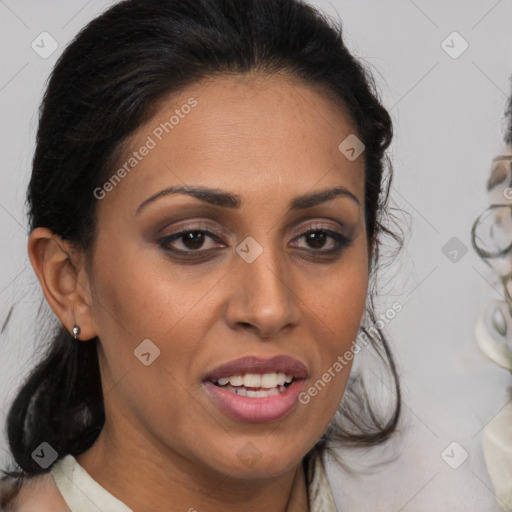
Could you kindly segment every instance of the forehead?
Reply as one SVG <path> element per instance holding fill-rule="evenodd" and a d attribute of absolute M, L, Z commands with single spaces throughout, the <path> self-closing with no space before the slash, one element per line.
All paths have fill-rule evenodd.
<path fill-rule="evenodd" d="M 112 172 L 124 167 L 123 179 L 118 181 L 104 203 L 116 201 L 122 193 L 124 201 L 141 201 L 161 188 L 177 184 L 201 185 L 235 190 L 242 196 L 249 193 L 253 198 L 259 190 L 259 201 L 271 201 L 282 196 L 300 194 L 317 186 L 342 185 L 350 189 L 363 203 L 364 187 L 364 154 L 352 162 L 340 152 L 339 146 L 347 137 L 355 135 L 355 129 L 342 104 L 320 89 L 305 84 L 286 74 L 271 75 L 252 74 L 248 75 L 221 75 L 208 78 L 160 101 L 152 118 L 137 130 L 128 142 L 124 154 Z"/>

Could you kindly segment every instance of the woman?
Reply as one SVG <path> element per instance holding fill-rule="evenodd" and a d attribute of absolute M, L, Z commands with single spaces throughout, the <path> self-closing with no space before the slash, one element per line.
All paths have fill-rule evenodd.
<path fill-rule="evenodd" d="M 7 482 L 2 505 L 11 510 L 133 511 L 246 509 L 275 511 L 336 510 L 321 457 L 333 444 L 370 445 L 385 441 L 394 432 L 399 418 L 400 393 L 395 365 L 373 310 L 374 289 L 368 290 L 378 264 L 377 235 L 397 236 L 382 224 L 392 175 L 385 186 L 386 150 L 393 136 L 390 117 L 378 100 L 371 77 L 344 46 L 339 27 L 298 0 L 129 0 L 116 4 L 82 30 L 56 64 L 43 100 L 28 198 L 30 209 L 29 257 L 47 301 L 60 322 L 47 354 L 30 375 L 10 408 L 7 428 L 12 455 L 21 472 L 5 471 L 16 483 Z M 387 418 L 373 411 L 361 377 L 350 375 L 354 355 L 368 345 L 382 355 L 394 379 L 397 401 Z M 354 343 L 360 332 L 364 343 Z"/>

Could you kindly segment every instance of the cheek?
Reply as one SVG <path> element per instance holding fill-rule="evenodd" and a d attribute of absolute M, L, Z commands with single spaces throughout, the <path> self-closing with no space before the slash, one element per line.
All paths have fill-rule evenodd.
<path fill-rule="evenodd" d="M 308 297 L 303 308 L 304 320 L 316 344 L 314 373 L 311 377 L 305 390 L 300 398 L 300 402 L 304 408 L 306 430 L 317 433 L 325 431 L 332 419 L 342 400 L 357 350 L 354 344 L 358 334 L 366 301 L 368 278 L 367 261 L 364 252 L 366 248 L 349 253 L 325 274 L 317 275 L 315 279 L 307 280 L 300 292 L 300 297 Z M 313 445 L 316 440 L 313 435 L 310 440 Z"/>
<path fill-rule="evenodd" d="M 325 345 L 325 353 L 331 356 L 338 354 L 353 342 L 358 333 L 365 307 L 367 295 L 368 277 L 367 260 L 362 251 L 354 251 L 343 259 L 334 267 L 309 282 L 303 293 L 307 298 L 307 304 L 315 315 L 317 332 L 322 333 L 327 341 Z"/>
<path fill-rule="evenodd" d="M 108 392 L 105 398 L 111 410 L 123 409 L 122 414 L 134 415 L 145 428 L 172 446 L 175 436 L 170 436 L 169 424 L 173 426 L 172 431 L 197 442 L 197 432 L 190 428 L 189 417 L 203 413 L 197 402 L 192 399 L 189 391 L 190 377 L 194 370 L 193 365 L 201 349 L 200 341 L 209 327 L 208 321 L 214 314 L 208 309 L 206 293 L 214 287 L 213 276 L 193 280 L 182 271 L 173 270 L 166 261 L 158 263 L 141 254 L 125 255 L 114 258 L 115 264 L 97 261 L 95 276 L 95 317 L 102 349 L 102 373 L 105 389 L 115 389 L 114 393 Z M 150 364 L 146 365 L 135 355 L 134 350 L 140 355 L 144 346 L 144 353 L 149 352 Z"/>
<path fill-rule="evenodd" d="M 97 305 L 95 316 L 99 321 L 99 330 L 108 329 L 109 334 L 122 331 L 129 334 L 134 341 L 154 336 L 161 340 L 167 333 L 172 338 L 175 329 L 184 321 L 194 324 L 188 319 L 196 314 L 202 300 L 214 284 L 213 276 L 205 274 L 199 280 L 192 276 L 190 271 L 184 271 L 179 266 L 171 264 L 154 251 L 140 251 L 135 253 L 132 248 L 132 253 L 119 251 L 123 255 L 115 257 L 115 265 L 110 261 L 98 261 L 95 273 L 95 286 Z"/>
<path fill-rule="evenodd" d="M 150 397 L 158 399 L 152 392 L 164 383 L 167 395 L 160 397 L 169 399 L 169 390 L 175 387 L 186 388 L 191 377 L 198 370 L 193 367 L 204 348 L 201 343 L 214 322 L 219 318 L 215 299 L 222 274 L 194 269 L 190 266 L 185 270 L 177 265 L 173 265 L 154 250 L 131 251 L 120 247 L 117 257 L 97 260 L 95 274 L 95 319 L 105 355 L 104 365 L 108 370 L 107 378 L 114 384 L 122 379 L 128 371 L 132 380 L 139 380 L 141 389 L 151 390 Z M 151 344 L 146 343 L 158 356 L 153 365 L 145 367 L 135 355 L 144 340 L 150 340 Z M 182 394 L 176 392 L 174 400 L 178 400 Z"/>

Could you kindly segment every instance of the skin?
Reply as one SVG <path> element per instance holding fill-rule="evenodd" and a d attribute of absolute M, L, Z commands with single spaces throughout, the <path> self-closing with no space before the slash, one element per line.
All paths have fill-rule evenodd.
<path fill-rule="evenodd" d="M 107 422 L 95 444 L 76 459 L 95 480 L 135 511 L 158 511 L 171 504 L 174 510 L 238 511 L 240 504 L 253 511 L 307 510 L 306 484 L 301 461 L 328 426 L 342 398 L 351 367 L 347 365 L 306 405 L 297 404 L 287 416 L 275 422 L 251 423 L 233 419 L 218 409 L 201 387 L 203 373 L 241 356 L 271 357 L 280 353 L 299 359 L 308 367 L 307 389 L 323 375 L 355 340 L 363 315 L 368 283 L 368 261 L 364 205 L 364 155 L 351 162 L 337 149 L 341 141 L 356 131 L 343 108 L 322 92 L 282 74 L 271 76 L 251 75 L 220 76 L 192 85 L 179 94 L 161 101 L 154 117 L 135 133 L 126 149 L 126 156 L 144 145 L 151 132 L 192 96 L 199 102 L 97 205 L 97 238 L 90 259 L 45 228 L 34 229 L 29 241 L 29 256 L 51 307 L 70 332 L 75 321 L 81 328 L 80 343 L 99 336 L 99 354 Z M 142 201 L 171 186 L 187 184 L 227 190 L 241 197 L 240 210 L 213 206 L 185 194 L 166 195 L 136 211 Z M 288 205 L 293 197 L 338 186 L 348 189 L 360 203 L 342 194 L 306 210 L 288 211 Z M 220 229 L 219 240 L 205 236 L 203 246 L 178 238 L 166 246 L 190 252 L 179 259 L 157 241 L 184 229 Z M 332 256 L 321 255 L 338 244 L 331 237 L 310 240 L 303 234 L 314 227 L 332 230 L 351 237 L 351 244 Z M 160 356 L 147 367 L 134 355 L 134 349 L 147 338 L 160 349 Z M 249 264 L 234 250 L 249 235 L 264 249 L 256 260 Z M 240 449 L 257 454 L 252 463 L 240 459 Z M 211 254 L 200 259 L 187 260 L 192 251 Z"/>

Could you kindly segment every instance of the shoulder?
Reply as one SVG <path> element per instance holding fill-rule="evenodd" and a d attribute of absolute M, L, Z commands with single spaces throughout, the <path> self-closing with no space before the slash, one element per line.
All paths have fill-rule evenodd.
<path fill-rule="evenodd" d="M 0 510 L 3 512 L 71 512 L 57 487 L 51 474 L 45 474 L 31 478 L 25 481 L 13 500 L 7 507 Z M 12 488 L 12 483 L 4 482 L 0 482 L 0 498 L 4 497 Z"/>

